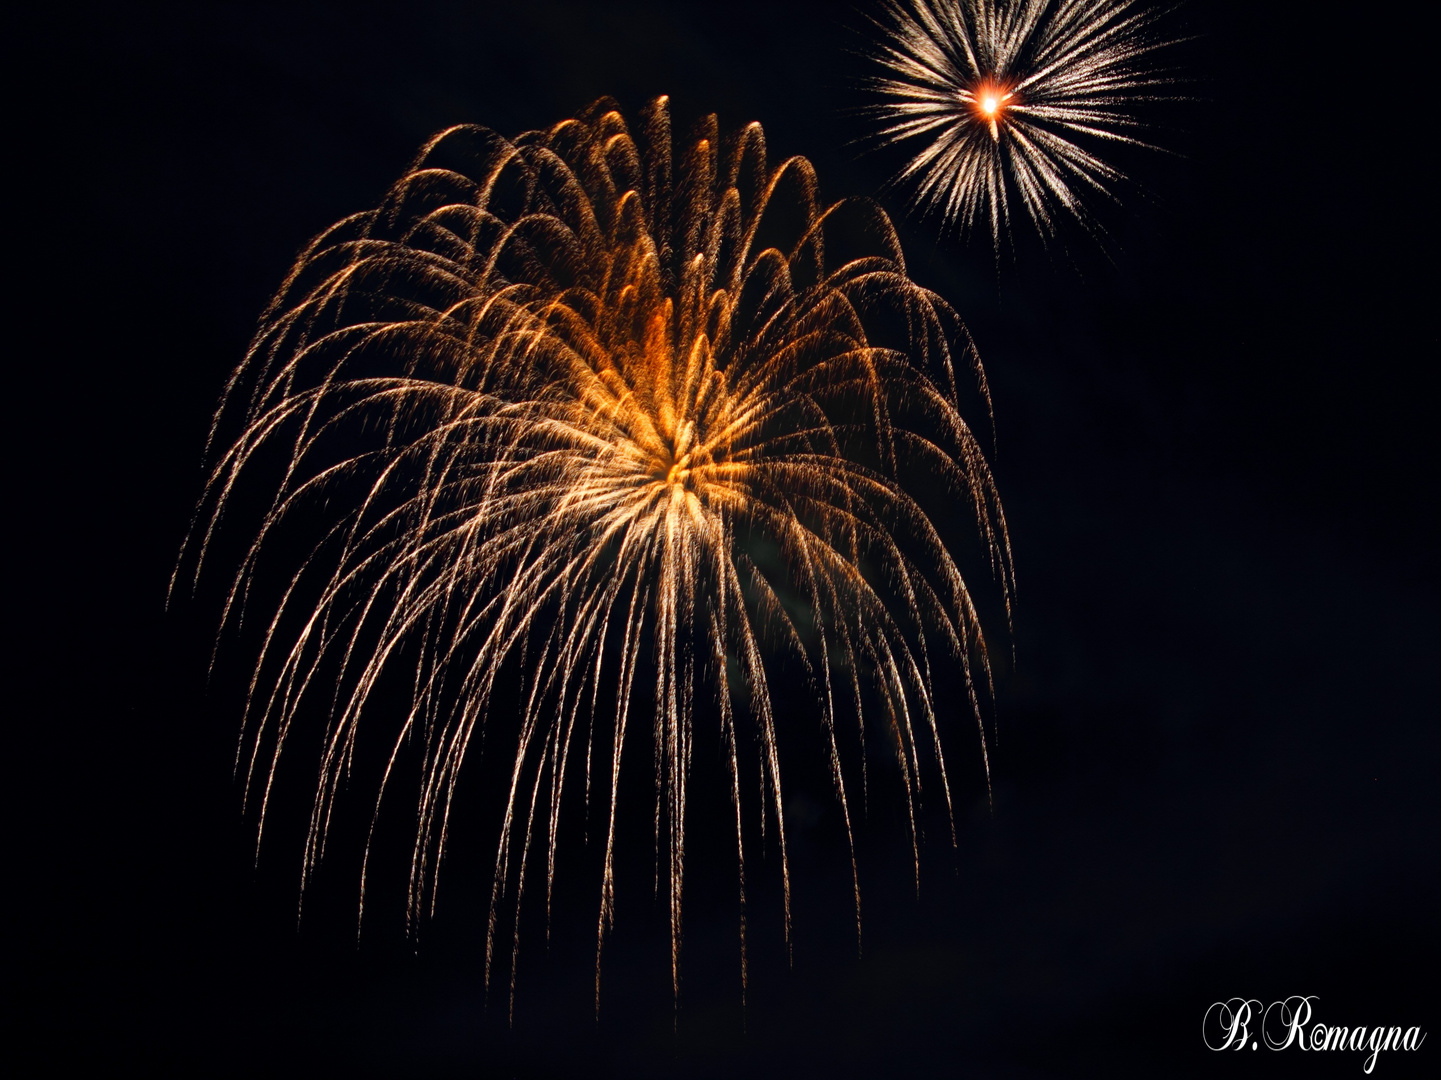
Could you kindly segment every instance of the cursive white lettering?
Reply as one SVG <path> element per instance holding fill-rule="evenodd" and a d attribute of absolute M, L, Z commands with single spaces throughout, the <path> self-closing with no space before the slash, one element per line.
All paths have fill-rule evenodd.
<path fill-rule="evenodd" d="M 1203 1018 L 1203 1040 L 1212 1051 L 1256 1049 L 1259 1043 L 1251 1037 L 1251 1023 L 1259 1016 L 1260 1036 L 1269 1050 L 1277 1051 L 1295 1047 L 1303 1051 L 1347 1050 L 1365 1054 L 1362 1073 L 1371 1076 L 1383 1051 L 1414 1051 L 1420 1048 L 1427 1034 L 1417 1026 L 1408 1027 L 1377 1025 L 1331 1025 L 1318 1020 L 1313 1025 L 1314 1003 L 1320 1000 L 1317 996 L 1295 995 L 1273 1002 L 1261 1012 L 1261 1002 L 1254 999 L 1234 998 L 1212 1004 Z"/>
<path fill-rule="evenodd" d="M 1203 1039 L 1210 1050 L 1217 1051 L 1232 1049 L 1239 1050 L 1244 1048 L 1250 1040 L 1249 1027 L 1253 1014 L 1253 1006 L 1259 1007 L 1261 1003 L 1257 1000 L 1234 998 L 1227 1001 L 1214 1003 L 1207 1011 L 1203 1020 Z M 1220 1033 L 1225 1039 L 1218 1045 L 1212 1045 L 1211 1034 L 1213 1020 L 1219 1025 Z"/>

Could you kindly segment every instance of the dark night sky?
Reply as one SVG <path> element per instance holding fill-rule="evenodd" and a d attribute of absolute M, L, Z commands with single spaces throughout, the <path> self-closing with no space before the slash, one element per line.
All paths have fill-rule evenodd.
<path fill-rule="evenodd" d="M 1358 1055 L 1209 1054 L 1197 1032 L 1207 1004 L 1226 997 L 1317 994 L 1331 1022 L 1419 1024 L 1433 1033 L 1422 1053 L 1382 1058 L 1377 1076 L 1429 1074 L 1438 1050 L 1438 707 L 1434 114 L 1422 100 L 1420 34 L 1389 8 L 1380 29 L 1328 17 L 1323 6 L 1193 0 L 1178 17 L 1195 101 L 1170 111 L 1176 156 L 1137 159 L 1146 189 L 1114 217 L 1114 266 L 1082 246 L 1075 266 L 1031 256 L 996 271 L 989 251 L 904 226 L 913 276 L 954 302 L 975 335 L 995 393 L 999 481 L 1016 544 L 1016 665 L 1000 683 L 994 814 L 979 785 L 962 786 L 956 854 L 933 828 L 917 900 L 904 833 L 881 813 L 861 835 L 867 945 L 858 960 L 848 930 L 848 884 L 826 814 L 798 840 L 795 965 L 786 969 L 772 896 L 757 886 L 750 1006 L 740 1010 L 727 851 L 701 862 L 687 924 L 685 1000 L 672 1017 L 661 906 L 637 894 L 607 951 L 603 1015 L 590 1012 L 592 893 L 584 892 L 550 948 L 525 942 L 515 1026 L 480 987 L 489 838 L 452 853 L 439 916 L 408 941 L 398 904 L 353 937 L 354 867 L 329 863 L 296 931 L 296 835 L 269 838 L 257 870 L 230 770 L 238 712 L 233 694 L 204 688 L 211 609 L 163 610 L 166 583 L 200 483 L 208 413 L 298 246 L 337 217 L 374 205 L 428 133 L 467 120 L 512 133 L 550 123 L 609 93 L 630 109 L 664 92 L 681 118 L 716 109 L 725 128 L 760 119 L 773 153 L 810 156 L 828 197 L 877 192 L 888 164 L 854 150 L 855 14 L 847 4 L 473 3 L 75 7 L 30 33 L 26 166 L 19 322 L 37 332 L 11 359 L 19 439 L 14 532 L 31 552 L 14 578 L 21 646 L 11 696 L 12 886 L 29 1058 L 40 1074 L 74 1062 L 130 1062 L 158 1074 L 574 1075 L 1143 1076 L 1360 1075 Z M 956 731 L 951 755 L 969 764 L 967 732 Z"/>

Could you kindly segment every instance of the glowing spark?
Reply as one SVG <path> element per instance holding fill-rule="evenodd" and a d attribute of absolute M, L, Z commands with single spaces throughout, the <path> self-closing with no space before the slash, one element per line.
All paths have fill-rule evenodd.
<path fill-rule="evenodd" d="M 1103 231 L 1086 208 L 1087 197 L 1115 198 L 1114 189 L 1125 175 L 1095 152 L 1106 142 L 1154 148 L 1140 138 L 1145 126 L 1132 114 L 1135 103 L 1160 99 L 1174 79 L 1156 62 L 1156 53 L 1175 42 L 1154 33 L 1160 12 L 1142 8 L 1139 0 L 887 0 L 888 17 L 874 56 L 887 73 L 872 82 L 884 101 L 868 110 L 882 123 L 876 136 L 881 143 L 920 146 L 895 179 L 914 187 L 914 202 L 968 232 L 987 218 L 998 255 L 1002 231 L 1011 232 L 1011 206 L 1016 199 L 1045 240 L 1055 235 L 1059 215 L 1073 217 L 1095 236 Z"/>
<path fill-rule="evenodd" d="M 676 160 L 663 98 L 648 107 L 639 137 L 605 100 L 575 119 L 510 140 L 468 125 L 437 134 L 377 209 L 343 220 L 310 243 L 272 303 L 215 419 L 215 461 L 190 545 L 195 576 L 251 484 L 269 501 L 232 581 L 221 628 L 266 593 L 266 559 L 283 558 L 248 697 L 239 766 L 263 827 L 281 753 L 302 716 L 326 719 L 302 882 L 315 870 L 362 725 L 388 724 L 389 756 L 373 815 L 406 744 L 419 743 L 421 783 L 408 893 L 412 918 L 433 903 L 453 791 L 464 760 L 488 721 L 503 669 L 519 679 L 518 717 L 494 740 L 515 740 L 496 859 L 487 943 L 487 985 L 502 920 L 514 920 L 509 962 L 512 1000 L 527 872 L 543 854 L 548 912 L 563 794 L 598 773 L 605 814 L 596 961 L 614 917 L 619 773 L 640 722 L 650 720 L 678 993 L 685 825 L 695 725 L 723 746 L 745 911 L 744 814 L 773 822 L 789 927 L 789 870 L 769 655 L 789 655 L 816 696 L 819 736 L 849 838 L 870 715 L 895 748 L 915 845 L 924 761 L 951 805 L 940 731 L 958 711 L 934 693 L 934 672 L 955 673 L 967 690 L 960 712 L 980 725 L 990 674 L 974 601 L 940 533 L 908 485 L 960 499 L 973 511 L 1010 610 L 1010 555 L 1003 517 L 980 445 L 958 408 L 954 363 L 969 364 L 988 409 L 983 371 L 954 311 L 908 279 L 891 222 L 869 203 L 817 204 L 814 171 L 802 157 L 769 167 L 759 124 L 720 141 L 714 116 Z M 831 225 L 856 215 L 872 248 L 834 266 Z M 276 539 L 303 521 L 308 552 L 296 561 Z"/>

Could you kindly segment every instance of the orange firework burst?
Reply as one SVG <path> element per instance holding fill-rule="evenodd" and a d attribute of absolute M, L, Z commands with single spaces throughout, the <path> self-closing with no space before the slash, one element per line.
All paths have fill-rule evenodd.
<path fill-rule="evenodd" d="M 496 858 L 487 947 L 488 983 L 500 924 L 513 904 L 512 999 L 521 901 L 531 863 L 543 856 L 548 908 L 564 793 L 597 777 L 605 824 L 596 957 L 613 920 L 620 769 L 646 720 L 657 769 L 656 831 L 666 835 L 673 977 L 678 979 L 687 796 L 696 723 L 715 723 L 725 752 L 743 906 L 746 864 L 742 825 L 755 768 L 761 820 L 773 819 L 790 925 L 782 773 L 768 667 L 781 654 L 800 662 L 814 692 L 828 767 L 849 837 L 856 795 L 842 770 L 850 724 L 864 746 L 866 716 L 878 715 L 896 749 L 914 843 L 923 770 L 951 803 L 940 732 L 955 715 L 934 694 L 937 670 L 967 687 L 961 712 L 979 726 L 990 675 L 975 604 L 942 534 L 906 483 L 953 495 L 971 509 L 1009 607 L 1012 574 L 1004 521 L 983 451 L 959 408 L 954 367 L 968 367 L 989 409 L 981 367 L 953 310 L 909 279 L 890 221 L 867 202 L 821 205 L 805 158 L 770 166 L 758 124 L 721 141 L 712 116 L 674 157 L 666 99 L 647 107 L 637 136 L 609 101 L 549 129 L 510 139 L 467 125 L 434 136 L 379 208 L 341 221 L 307 246 L 270 307 L 216 417 L 213 467 L 190 546 L 198 575 L 225 513 L 253 475 L 267 501 L 230 588 L 222 625 L 239 618 L 275 538 L 297 518 L 307 523 L 306 551 L 285 570 L 251 680 L 239 767 L 263 825 L 282 752 L 299 717 L 324 718 L 324 735 L 303 868 L 307 880 L 321 856 L 338 789 L 363 733 L 377 727 L 389 755 L 374 814 L 406 743 L 420 742 L 422 769 L 409 892 L 412 916 L 432 902 L 457 777 L 491 711 L 502 669 L 519 672 L 520 706 Z M 386 678 L 409 689 L 403 709 L 375 693 Z M 841 261 L 833 255 L 860 235 L 866 248 Z"/>

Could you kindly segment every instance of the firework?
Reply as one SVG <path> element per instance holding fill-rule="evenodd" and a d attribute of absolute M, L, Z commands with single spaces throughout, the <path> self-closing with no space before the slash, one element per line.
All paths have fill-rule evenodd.
<path fill-rule="evenodd" d="M 1147 128 L 1133 112 L 1139 103 L 1167 97 L 1174 78 L 1158 61 L 1157 53 L 1175 42 L 1155 32 L 1160 13 L 1133 0 L 890 0 L 875 58 L 887 71 L 871 83 L 885 101 L 868 110 L 882 122 L 876 137 L 884 144 L 921 145 L 895 179 L 913 187 L 915 202 L 966 233 L 988 221 L 996 251 L 1011 228 L 1012 204 L 1016 200 L 1045 240 L 1055 235 L 1058 216 L 1077 219 L 1094 236 L 1102 231 L 1086 204 L 1093 197 L 1111 198 L 1124 173 L 1097 153 L 1109 143 L 1155 148 L 1141 137 Z"/>
<path fill-rule="evenodd" d="M 513 1003 L 522 895 L 532 866 L 543 860 L 548 911 L 564 795 L 579 788 L 603 835 L 596 964 L 614 916 L 617 803 L 622 769 L 647 724 L 656 774 L 655 840 L 668 872 L 673 977 L 678 980 L 686 811 L 696 725 L 718 725 L 734 817 L 744 961 L 745 820 L 772 821 L 791 928 L 781 757 L 768 668 L 782 655 L 800 662 L 815 696 L 821 743 L 849 838 L 870 717 L 895 748 L 915 845 L 923 771 L 951 803 L 940 729 L 958 714 L 935 696 L 936 670 L 967 688 L 959 712 L 979 727 L 990 676 L 975 603 L 939 530 L 902 478 L 969 507 L 1010 610 L 1011 572 L 1004 520 L 981 446 L 957 405 L 957 367 L 990 409 L 980 364 L 954 311 L 909 279 L 890 221 L 868 202 L 819 203 L 811 164 L 798 156 L 772 168 L 758 124 L 721 141 L 713 116 L 674 154 L 665 98 L 646 108 L 637 132 L 604 100 L 576 118 L 511 140 L 474 126 L 436 135 L 377 209 L 341 221 L 306 247 L 269 309 L 221 404 L 212 436 L 213 467 L 189 545 L 196 575 L 217 544 L 222 515 L 264 498 L 228 593 L 222 629 L 256 604 L 266 557 L 286 564 L 263 615 L 237 767 L 263 827 L 282 751 L 301 717 L 325 726 L 301 887 L 321 858 L 341 779 L 373 727 L 389 753 L 373 815 L 407 745 L 418 742 L 422 773 L 408 897 L 412 919 L 431 905 L 460 766 L 488 725 L 504 669 L 520 702 L 490 743 L 515 747 L 499 834 L 487 940 L 487 986 L 505 921 L 514 918 L 509 967 Z M 833 233 L 843 224 L 867 249 L 839 262 Z M 304 554 L 275 539 L 303 521 Z"/>

